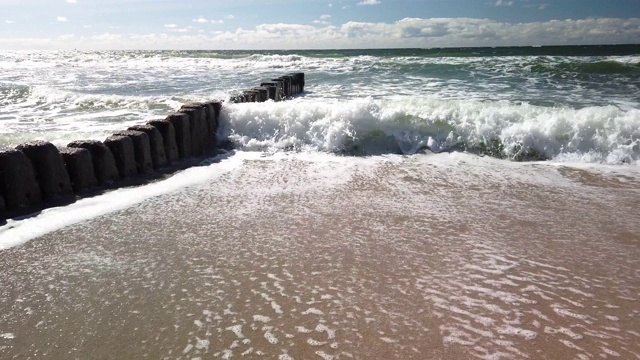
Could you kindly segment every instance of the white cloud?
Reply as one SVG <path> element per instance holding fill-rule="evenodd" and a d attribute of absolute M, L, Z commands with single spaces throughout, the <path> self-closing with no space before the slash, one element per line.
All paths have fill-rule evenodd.
<path fill-rule="evenodd" d="M 223 24 L 224 22 L 224 20 L 211 20 L 210 22 L 213 24 Z"/>
<path fill-rule="evenodd" d="M 165 34 L 123 34 L 117 35 L 108 33 L 91 37 L 76 37 L 71 41 L 64 41 L 54 38 L 20 38 L 0 37 L 0 49 L 146 49 L 207 49 L 214 43 L 218 49 L 278 49 L 420 47 L 507 46 L 634 43 L 640 38 L 640 18 L 594 18 L 575 20 L 552 20 L 543 22 L 513 23 L 500 22 L 488 19 L 460 18 L 407 18 L 391 23 L 349 22 L 339 26 L 326 25 L 320 26 L 281 23 L 260 25 L 250 29 L 239 28 L 234 31 L 219 31 L 207 33 L 198 33 L 190 28 L 166 27 L 170 30 Z"/>
<path fill-rule="evenodd" d="M 192 26 L 188 26 L 184 28 L 175 28 L 175 27 L 170 29 L 169 31 L 172 32 L 181 33 L 185 33 L 190 32 L 193 28 Z"/>
<path fill-rule="evenodd" d="M 119 41 L 122 39 L 122 35 L 114 34 L 112 34 L 107 32 L 102 34 L 92 36 L 90 39 L 93 40 L 101 41 L 109 43 L 117 41 Z"/>
<path fill-rule="evenodd" d="M 227 16 L 226 14 L 225 19 L 230 20 L 231 20 L 235 19 L 234 15 L 230 14 L 228 15 Z"/>
<path fill-rule="evenodd" d="M 9 24 L 13 24 L 16 22 L 12 20 L 5 20 L 5 23 Z"/>
<path fill-rule="evenodd" d="M 331 17 L 331 15 L 323 14 L 325 15 L 321 15 L 318 20 L 314 20 L 313 23 L 315 24 L 324 25 L 328 25 L 329 23 L 329 21 L 328 21 Z"/>
<path fill-rule="evenodd" d="M 333 4 L 332 3 L 328 3 L 328 7 L 331 8 L 333 7 Z"/>
<path fill-rule="evenodd" d="M 77 2 L 77 0 L 66 0 L 67 3 L 76 4 Z"/>
<path fill-rule="evenodd" d="M 494 5 L 498 7 L 499 6 L 512 6 L 514 2 L 512 1 L 500 0 L 496 0 L 494 4 Z"/>
<path fill-rule="evenodd" d="M 256 35 L 265 39 L 271 39 L 284 38 L 299 37 L 303 39 L 308 37 L 304 35 L 307 32 L 315 32 L 316 28 L 310 26 L 298 24 L 292 24 L 279 23 L 275 24 L 264 24 L 256 26 L 256 31 L 247 31 L 247 33 L 255 32 Z M 240 31 L 245 32 L 239 28 L 236 32 Z"/>
<path fill-rule="evenodd" d="M 62 16 L 58 16 L 57 19 L 58 22 L 67 22 L 68 20 L 67 18 Z"/>
<path fill-rule="evenodd" d="M 199 17 L 199 18 L 193 20 L 193 22 L 202 23 L 206 23 L 210 21 L 208 20 L 207 19 L 203 17 Z"/>
<path fill-rule="evenodd" d="M 541 4 L 538 8 L 539 10 L 543 10 L 547 8 L 548 6 L 549 8 L 549 4 L 548 3 L 545 3 Z"/>
<path fill-rule="evenodd" d="M 381 3 L 380 0 L 364 0 L 359 2 L 356 4 L 360 6 L 373 5 L 377 5 Z"/>
<path fill-rule="evenodd" d="M 164 27 L 167 28 L 175 28 L 178 26 L 175 24 L 165 24 Z"/>

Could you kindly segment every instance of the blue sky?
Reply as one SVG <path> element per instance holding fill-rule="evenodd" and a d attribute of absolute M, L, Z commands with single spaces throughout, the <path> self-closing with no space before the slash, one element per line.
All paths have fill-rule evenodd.
<path fill-rule="evenodd" d="M 476 46 L 640 43 L 640 0 L 328 0 L 293 1 L 289 0 L 228 0 L 222 1 L 188 0 L 0 0 L 0 49 L 281 49 Z"/>

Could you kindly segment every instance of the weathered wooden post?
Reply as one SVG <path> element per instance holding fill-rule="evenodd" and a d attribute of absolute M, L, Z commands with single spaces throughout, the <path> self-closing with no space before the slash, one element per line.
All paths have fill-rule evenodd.
<path fill-rule="evenodd" d="M 298 86 L 298 93 L 300 93 L 304 92 L 305 80 L 305 74 L 301 72 L 297 73 L 290 74 L 294 77 L 294 78 Z"/>
<path fill-rule="evenodd" d="M 162 135 L 159 130 L 155 127 L 150 125 L 138 125 L 127 128 L 128 130 L 144 132 L 147 136 L 149 141 L 151 158 L 154 169 L 158 169 L 163 167 L 167 165 L 167 161 L 164 144 L 164 140 Z"/>
<path fill-rule="evenodd" d="M 137 175 L 138 172 L 135 157 L 134 147 L 132 139 L 130 137 L 121 135 L 113 135 L 105 139 L 104 143 L 110 150 L 113 155 L 121 178 L 125 179 L 126 178 Z"/>
<path fill-rule="evenodd" d="M 95 173 L 92 157 L 90 151 L 84 148 L 74 148 L 64 147 L 59 150 L 63 157 L 67 171 L 69 174 L 73 189 L 76 194 L 81 194 L 90 190 L 98 185 L 98 182 Z"/>
<path fill-rule="evenodd" d="M 257 87 L 253 89 L 253 90 L 257 92 L 258 96 L 258 102 L 264 102 L 268 100 L 269 98 L 269 93 L 267 88 L 260 86 L 262 87 Z"/>
<path fill-rule="evenodd" d="M 268 81 L 270 82 L 264 82 L 260 83 L 261 87 L 264 87 L 268 89 L 269 100 L 270 99 L 274 101 L 279 101 L 278 96 L 278 92 L 281 91 L 279 87 L 280 83 L 272 81 Z"/>
<path fill-rule="evenodd" d="M 179 111 L 188 115 L 190 120 L 191 148 L 191 156 L 199 156 L 203 154 L 205 149 L 208 127 L 207 129 L 206 114 L 206 110 L 204 105 L 200 103 L 195 103 L 191 104 L 183 105 Z"/>
<path fill-rule="evenodd" d="M 217 131 L 219 114 L 221 109 L 222 103 L 219 101 L 210 101 L 204 103 L 206 108 L 207 120 L 207 129 L 208 133 L 207 140 L 207 151 L 216 147 L 217 141 L 216 133 Z"/>
<path fill-rule="evenodd" d="M 167 119 L 173 126 L 175 133 L 176 143 L 178 148 L 178 152 L 181 159 L 183 159 L 191 157 L 191 143 L 190 120 L 189 115 L 178 112 L 180 113 L 175 113 L 168 116 Z"/>
<path fill-rule="evenodd" d="M 125 136 L 131 138 L 133 144 L 136 167 L 138 174 L 145 174 L 153 171 L 153 167 L 152 163 L 150 145 L 148 137 L 145 132 L 129 130 L 115 132 L 114 135 Z"/>
<path fill-rule="evenodd" d="M 176 137 L 175 130 L 171 122 L 167 120 L 153 120 L 148 122 L 148 124 L 156 128 L 161 133 L 163 140 L 164 147 L 167 163 L 169 165 L 179 160 L 180 156 L 179 157 L 178 146 L 176 142 Z"/>
<path fill-rule="evenodd" d="M 111 186 L 116 181 L 120 179 L 119 173 L 113 155 L 108 147 L 102 142 L 94 140 L 80 140 L 69 143 L 67 146 L 73 148 L 83 148 L 88 150 L 91 154 L 95 174 L 98 184 L 102 186 Z"/>
<path fill-rule="evenodd" d="M 280 85 L 281 92 L 279 101 L 286 99 L 288 96 L 289 90 L 288 85 L 286 80 L 281 77 L 280 78 L 276 78 L 271 80 L 272 82 L 276 82 L 281 83 L 281 87 Z"/>
<path fill-rule="evenodd" d="M 31 161 L 21 150 L 6 148 L 0 150 L 0 192 L 4 199 L 7 212 L 9 216 L 22 215 L 33 211 L 37 206 L 41 204 L 42 196 Z"/>
<path fill-rule="evenodd" d="M 73 202 L 75 198 L 69 175 L 65 166 L 64 160 L 57 147 L 50 142 L 42 141 L 34 141 L 19 145 L 16 148 L 21 151 L 28 157 L 32 164 L 41 190 L 43 201 L 57 204 L 61 204 Z"/>
<path fill-rule="evenodd" d="M 292 81 L 293 80 L 292 76 L 286 75 L 281 77 L 285 82 L 285 92 L 286 98 L 291 98 L 294 94 L 293 90 Z"/>

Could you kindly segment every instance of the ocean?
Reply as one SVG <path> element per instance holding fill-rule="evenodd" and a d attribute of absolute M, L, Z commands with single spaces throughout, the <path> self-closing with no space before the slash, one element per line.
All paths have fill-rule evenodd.
<path fill-rule="evenodd" d="M 251 52 L 240 51 L 102 52 L 3 52 L 0 57 L 0 146 L 11 146 L 33 139 L 47 139 L 59 146 L 80 139 L 103 139 L 114 130 L 165 116 L 183 103 L 208 99 L 227 99 L 236 91 L 257 86 L 262 81 L 293 71 L 306 72 L 307 86 L 303 96 L 282 104 L 227 105 L 223 114 L 224 132 L 240 150 L 275 151 L 299 150 L 351 155 L 390 154 L 411 154 L 422 151 L 465 151 L 513 160 L 549 160 L 591 163 L 637 165 L 640 155 L 640 46 L 577 46 L 567 47 L 290 51 Z"/>
<path fill-rule="evenodd" d="M 189 102 L 224 99 L 217 137 L 228 142 L 218 156 L 145 186 L 122 188 L 7 222 L 0 230 L 0 359 L 121 358 L 204 359 L 214 358 L 343 359 L 543 359 L 640 358 L 640 49 L 638 45 L 609 46 L 531 47 L 367 50 L 238 51 L 0 52 L 0 145 L 10 147 L 34 139 L 48 140 L 59 146 L 78 139 L 104 139 L 114 131 L 164 117 Z M 289 72 L 305 72 L 305 93 L 285 102 L 229 103 L 233 94 Z"/>

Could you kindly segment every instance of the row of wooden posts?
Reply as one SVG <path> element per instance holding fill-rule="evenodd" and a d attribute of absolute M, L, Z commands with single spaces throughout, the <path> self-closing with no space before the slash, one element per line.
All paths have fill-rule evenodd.
<path fill-rule="evenodd" d="M 304 73 L 292 73 L 266 82 L 262 82 L 259 87 L 256 87 L 242 92 L 232 97 L 230 101 L 234 103 L 253 102 L 263 102 L 268 100 L 281 101 L 290 98 L 303 92 L 304 90 L 305 80 Z"/>
<path fill-rule="evenodd" d="M 58 148 L 47 141 L 33 141 L 10 148 L 0 149 L 0 223 L 9 218 L 31 214 L 45 208 L 72 203 L 79 197 L 92 195 L 108 189 L 144 183 L 197 162 L 199 158 L 214 154 L 220 142 L 216 137 L 222 102 L 217 100 L 203 103 L 186 104 L 177 112 L 162 120 L 153 120 L 144 125 L 137 125 L 114 133 L 103 141 L 89 140 L 72 141 L 66 147 Z M 261 83 L 259 87 L 232 98 L 230 102 L 258 102 L 270 99 L 277 101 L 284 100 L 302 92 L 304 84 L 304 73 L 297 73 Z"/>

